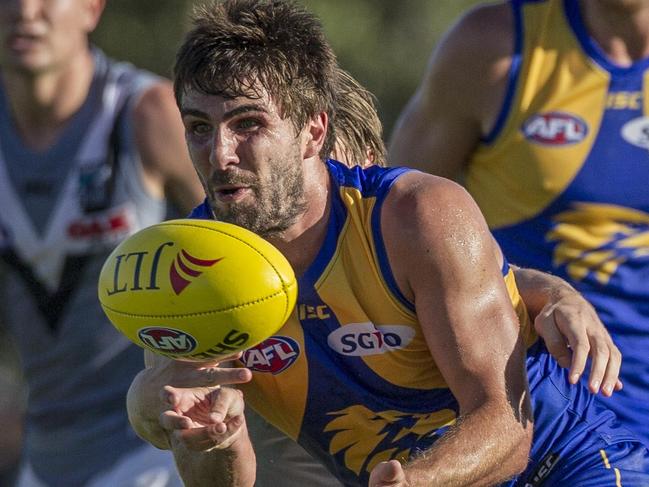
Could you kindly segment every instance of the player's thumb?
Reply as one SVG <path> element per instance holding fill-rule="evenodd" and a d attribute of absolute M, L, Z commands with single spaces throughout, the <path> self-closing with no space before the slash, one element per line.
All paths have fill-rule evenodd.
<path fill-rule="evenodd" d="M 177 389 L 171 386 L 166 385 L 161 392 L 161 398 L 163 403 L 173 408 L 177 407 L 180 400 L 180 395 Z"/>
<path fill-rule="evenodd" d="M 401 465 L 397 460 L 390 460 L 390 461 L 378 463 L 371 473 L 369 487 L 394 487 L 407 485 L 406 482 L 405 474 Z"/>

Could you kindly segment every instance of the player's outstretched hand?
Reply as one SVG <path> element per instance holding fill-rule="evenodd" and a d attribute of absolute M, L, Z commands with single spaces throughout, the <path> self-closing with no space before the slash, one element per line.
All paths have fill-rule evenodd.
<path fill-rule="evenodd" d="M 173 409 L 169 404 L 170 395 L 167 385 L 172 387 L 174 401 L 178 400 L 181 407 L 185 407 L 189 398 L 195 400 L 220 386 L 248 382 L 252 375 L 248 369 L 232 367 L 227 367 L 229 361 L 237 360 L 239 354 L 223 359 L 218 363 L 202 363 L 175 361 L 147 352 L 147 367 L 136 376 L 128 392 L 127 405 L 130 423 L 139 436 L 156 446 L 165 449 L 170 448 L 168 431 L 161 425 L 161 413 Z"/>
<path fill-rule="evenodd" d="M 243 394 L 238 390 L 228 387 L 215 386 L 211 387 L 177 388 L 167 385 L 164 389 L 166 397 L 164 399 L 169 408 L 160 415 L 160 425 L 173 437 L 172 441 L 181 442 L 188 450 L 207 451 L 215 449 L 226 449 L 240 436 L 245 429 L 244 407 Z"/>
<path fill-rule="evenodd" d="M 382 462 L 376 465 L 370 474 L 368 487 L 409 487 L 403 468 L 400 462 L 396 460 L 391 460 L 386 462 Z"/>
<path fill-rule="evenodd" d="M 572 292 L 559 294 L 548 301 L 534 321 L 535 330 L 544 340 L 549 351 L 563 368 L 569 368 L 569 381 L 574 384 L 579 380 L 586 367 L 587 359 L 591 357 L 591 366 L 588 381 L 590 392 L 595 393 L 601 391 L 603 395 L 610 396 L 616 391 L 622 389 L 623 385 L 619 378 L 622 356 L 591 304 L 573 288 Z"/>
<path fill-rule="evenodd" d="M 155 357 L 154 366 L 147 369 L 148 374 L 147 378 L 153 386 L 160 390 L 167 385 L 180 388 L 206 387 L 235 384 L 248 382 L 252 376 L 248 369 L 228 366 L 241 357 L 241 352 L 236 354 L 222 359 L 218 362 L 209 363 L 205 362 L 194 362 L 178 360 L 170 360 L 163 357 Z"/>

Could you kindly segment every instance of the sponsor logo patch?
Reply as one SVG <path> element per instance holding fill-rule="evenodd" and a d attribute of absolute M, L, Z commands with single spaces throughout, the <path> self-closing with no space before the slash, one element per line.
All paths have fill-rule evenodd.
<path fill-rule="evenodd" d="M 415 329 L 402 325 L 376 325 L 369 323 L 356 323 L 343 326 L 330 333 L 328 337 L 328 345 L 338 353 L 348 356 L 364 356 L 384 353 L 403 348 L 411 342 L 415 335 Z"/>
<path fill-rule="evenodd" d="M 83 240 L 105 238 L 120 238 L 128 235 L 131 231 L 132 227 L 130 215 L 127 209 L 122 208 L 112 212 L 95 213 L 81 217 L 75 220 L 71 221 L 67 229 L 67 234 L 70 239 L 75 240 Z"/>
<path fill-rule="evenodd" d="M 542 145 L 557 146 L 563 146 L 577 143 L 583 140 L 589 131 L 586 122 L 579 117 L 565 112 L 547 112 L 549 113 L 537 114 L 526 120 L 521 129 L 526 139 Z"/>
<path fill-rule="evenodd" d="M 193 351 L 196 347 L 197 343 L 194 337 L 184 332 L 172 328 L 154 327 L 149 327 L 138 330 L 138 338 L 148 347 L 155 350 L 169 354 L 185 354 Z"/>
<path fill-rule="evenodd" d="M 240 360 L 245 366 L 253 371 L 265 373 L 278 374 L 289 368 L 296 361 L 300 354 L 300 348 L 298 343 L 293 339 L 289 337 L 279 336 L 272 336 L 258 345 L 243 352 L 243 354 Z"/>
<path fill-rule="evenodd" d="M 649 149 L 649 117 L 638 117 L 626 123 L 621 130 L 621 135 L 624 140 L 630 144 L 645 149 Z"/>

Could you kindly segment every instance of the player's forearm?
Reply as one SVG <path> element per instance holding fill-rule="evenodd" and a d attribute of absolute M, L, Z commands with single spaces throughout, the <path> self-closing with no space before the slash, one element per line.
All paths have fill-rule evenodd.
<path fill-rule="evenodd" d="M 410 487 L 423 487 L 433 485 L 442 485 L 450 487 L 467 486 L 488 486 L 500 483 L 523 471 L 527 464 L 532 436 L 532 424 L 526 412 L 516 415 L 508 406 L 498 405 L 492 406 L 485 405 L 460 419 L 433 447 L 411 462 L 405 468 L 406 474 Z"/>
<path fill-rule="evenodd" d="M 254 487 L 256 471 L 256 458 L 245 426 L 236 441 L 226 449 L 216 449 L 206 452 L 192 451 L 187 449 L 183 444 L 172 438 L 172 448 L 178 469 L 186 487 L 203 487 L 208 485 L 212 487 Z"/>
<path fill-rule="evenodd" d="M 150 369 L 144 369 L 136 376 L 131 385 L 127 394 L 127 410 L 130 423 L 136 434 L 144 440 L 161 449 L 170 449 L 169 440 L 165 431 L 161 426 L 159 422 L 160 409 L 159 405 L 159 398 L 155 396 L 151 387 L 147 387 L 148 385 L 147 376 Z"/>
<path fill-rule="evenodd" d="M 533 318 L 537 316 L 546 304 L 551 300 L 557 301 L 562 295 L 573 294 L 577 294 L 577 291 L 569 284 L 561 278 L 538 270 L 526 268 L 520 268 L 512 266 L 514 270 L 517 287 L 522 298 L 530 314 Z"/>

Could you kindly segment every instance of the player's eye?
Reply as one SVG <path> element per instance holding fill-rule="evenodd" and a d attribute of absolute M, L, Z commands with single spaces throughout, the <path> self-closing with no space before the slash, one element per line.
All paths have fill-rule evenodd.
<path fill-rule="evenodd" d="M 194 121 L 186 124 L 186 128 L 188 132 L 194 135 L 203 135 L 209 133 L 212 127 L 208 124 L 200 121 Z"/>
<path fill-rule="evenodd" d="M 240 129 L 245 130 L 249 129 L 254 128 L 260 125 L 259 121 L 253 118 L 245 118 L 237 121 L 237 127 Z"/>

